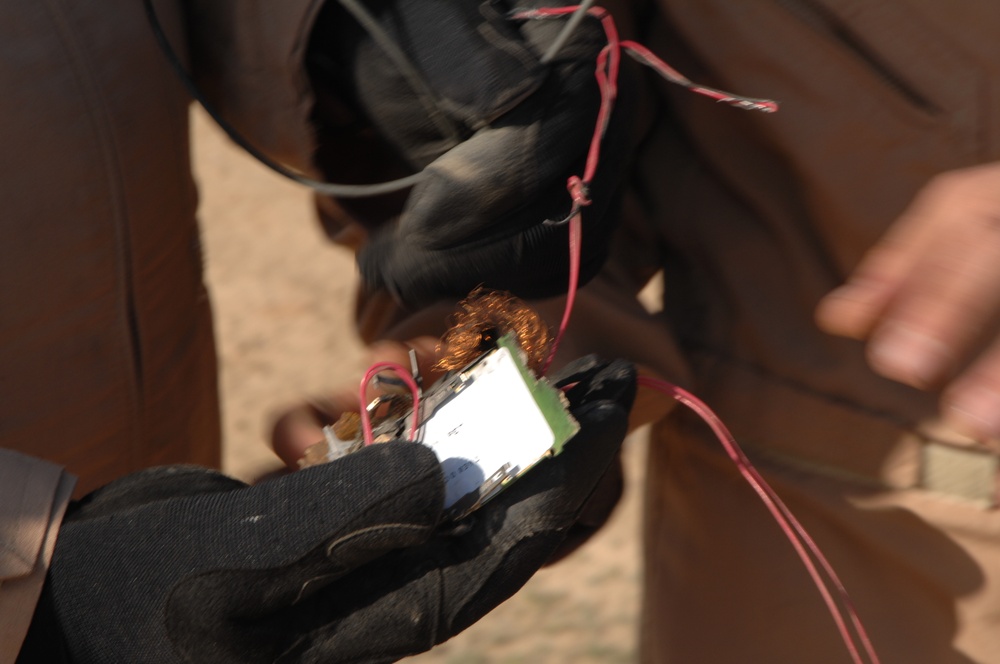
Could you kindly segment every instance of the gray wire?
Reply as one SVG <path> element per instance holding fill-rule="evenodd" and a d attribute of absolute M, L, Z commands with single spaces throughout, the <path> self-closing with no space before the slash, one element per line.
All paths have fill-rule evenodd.
<path fill-rule="evenodd" d="M 446 137 L 457 144 L 461 138 L 451 123 L 443 117 L 434 92 L 398 45 L 363 5 L 356 0 L 337 0 L 369 34 L 383 51 L 392 61 L 421 101 L 432 120 Z"/>
<path fill-rule="evenodd" d="M 322 194 L 342 198 L 358 198 L 381 195 L 406 189 L 420 182 L 424 177 L 423 171 L 399 179 L 375 184 L 351 185 L 322 182 L 305 176 L 270 158 L 247 141 L 203 96 L 186 70 L 163 31 L 151 0 L 142 0 L 155 38 L 168 61 L 191 96 L 203 106 L 206 111 L 232 140 L 259 161 L 276 172 Z M 404 53 L 364 7 L 355 0 L 337 0 L 369 33 L 405 77 L 429 112 L 430 116 L 447 137 L 457 141 L 461 140 L 450 123 L 441 117 L 435 95 Z M 596 0 L 582 0 L 580 7 L 574 13 L 540 61 L 544 65 L 554 59 Z"/>
<path fill-rule="evenodd" d="M 596 0 L 583 0 L 580 4 L 577 10 L 573 13 L 561 32 L 557 36 L 539 62 L 544 65 L 549 63 L 553 60 L 582 21 L 590 7 L 594 4 Z"/>
<path fill-rule="evenodd" d="M 422 171 L 406 177 L 381 183 L 364 185 L 353 185 L 326 183 L 308 177 L 272 159 L 252 144 L 209 103 L 197 86 L 174 50 L 162 28 L 151 0 L 143 0 L 148 20 L 156 40 L 165 57 L 192 98 L 199 102 L 205 110 L 225 133 L 238 145 L 256 159 L 280 175 L 312 189 L 322 194 L 342 198 L 360 198 L 385 194 L 403 190 L 413 186 L 422 180 L 424 176 Z"/>
<path fill-rule="evenodd" d="M 406 177 L 374 184 L 354 185 L 338 184 L 323 182 L 301 176 L 294 179 L 298 182 L 311 188 L 321 194 L 341 198 L 363 198 L 391 193 L 407 189 L 421 182 L 424 178 L 424 172 L 420 171 Z"/>

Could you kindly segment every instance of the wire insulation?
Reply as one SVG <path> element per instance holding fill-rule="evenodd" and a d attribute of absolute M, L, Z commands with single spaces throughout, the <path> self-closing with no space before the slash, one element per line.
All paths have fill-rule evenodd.
<path fill-rule="evenodd" d="M 543 370 L 543 375 L 552 363 L 559 344 L 567 329 L 578 286 L 582 230 L 581 209 L 590 204 L 587 190 L 598 165 L 600 148 L 617 93 L 617 82 L 620 53 L 622 49 L 641 63 L 651 67 L 668 80 L 696 93 L 741 108 L 771 113 L 779 109 L 774 101 L 738 96 L 692 82 L 639 44 L 631 41 L 620 42 L 613 20 L 603 8 L 581 7 L 548 8 L 518 13 L 518 18 L 548 18 L 574 12 L 573 20 L 582 15 L 581 8 L 602 21 L 609 44 L 598 55 L 595 74 L 601 93 L 602 100 L 583 178 L 572 176 L 567 184 L 573 204 L 569 218 L 570 272 L 566 306 L 552 349 Z M 854 664 L 865 664 L 860 651 L 864 652 L 871 664 L 878 664 L 879 660 L 845 587 L 819 547 L 791 511 L 751 463 L 723 422 L 708 406 L 692 394 L 669 382 L 641 376 L 637 384 L 666 394 L 691 409 L 708 424 L 741 474 L 762 501 L 796 552 L 823 600 Z M 853 633 L 845 620 L 845 614 L 850 621 Z"/>
<path fill-rule="evenodd" d="M 576 8 L 574 13 L 540 60 L 541 65 L 545 65 L 553 61 L 570 37 L 575 31 L 585 17 L 589 10 L 596 0 L 585 0 Z"/>
<path fill-rule="evenodd" d="M 762 501 L 793 547 L 821 595 L 854 663 L 863 664 L 857 645 L 844 620 L 844 613 L 848 616 L 865 653 L 872 664 L 878 664 L 879 660 L 847 590 L 820 548 L 787 506 L 753 465 L 722 420 L 703 402 L 691 393 L 667 381 L 640 375 L 638 384 L 669 396 L 693 411 L 709 426 L 740 473 Z M 837 597 L 832 596 L 830 585 Z"/>
<path fill-rule="evenodd" d="M 736 107 L 768 113 L 777 112 L 779 107 L 775 101 L 767 99 L 760 99 L 742 96 L 695 83 L 662 60 L 641 44 L 630 40 L 621 41 L 621 48 L 635 60 L 653 69 L 667 80 L 693 92 Z"/>
<path fill-rule="evenodd" d="M 419 413 L 420 399 L 420 388 L 408 369 L 397 363 L 385 361 L 373 364 L 366 373 L 360 384 L 359 393 L 360 414 L 362 425 L 363 438 L 365 446 L 373 444 L 374 438 L 371 416 L 366 407 L 367 402 L 366 395 L 368 385 L 375 375 L 384 370 L 390 370 L 396 373 L 408 387 L 412 398 L 412 415 L 411 428 L 407 439 L 413 442 L 416 438 L 420 421 Z"/>

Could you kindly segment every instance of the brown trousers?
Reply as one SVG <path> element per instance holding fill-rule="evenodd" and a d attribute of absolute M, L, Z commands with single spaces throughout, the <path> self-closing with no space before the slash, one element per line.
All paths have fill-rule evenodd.
<path fill-rule="evenodd" d="M 56 462 L 80 477 L 78 496 L 123 474 L 149 465 L 179 462 L 218 466 L 220 448 L 215 359 L 209 303 L 204 285 L 195 213 L 196 193 L 189 166 L 187 100 L 152 39 L 140 4 L 123 0 L 92 2 L 0 0 L 0 252 L 0 445 Z M 157 4 L 176 42 L 184 46 L 177 8 L 172 1 Z"/>
<path fill-rule="evenodd" d="M 658 0 L 657 18 L 643 39 L 696 81 L 782 102 L 773 117 L 744 113 L 660 85 L 661 119 L 645 142 L 636 186 L 649 224 L 657 229 L 666 284 L 664 310 L 693 375 L 691 387 L 720 413 L 840 572 L 884 663 L 1000 662 L 1000 513 L 994 508 L 997 459 L 936 422 L 937 397 L 884 381 L 868 369 L 861 344 L 822 335 L 812 323 L 819 298 L 844 280 L 865 251 L 934 174 L 1000 158 L 1000 4 L 991 0 L 937 1 L 792 0 L 745 2 L 726 0 Z M 650 453 L 645 531 L 646 591 L 643 615 L 643 659 L 650 662 L 849 662 L 817 593 L 782 535 L 703 425 L 677 410 L 656 432 Z"/>
<path fill-rule="evenodd" d="M 877 377 L 868 369 L 861 344 L 822 335 L 812 321 L 816 302 L 839 283 L 929 178 L 949 169 L 1000 159 L 1000 39 L 1000 4 L 987 0 L 967 0 L 957 5 L 926 0 L 871 3 L 860 0 L 784 0 L 780 2 L 733 2 L 729 0 L 656 0 L 645 2 L 638 37 L 699 82 L 781 101 L 781 112 L 767 117 L 735 111 L 657 82 L 624 223 L 605 273 L 581 293 L 562 359 L 589 352 L 629 357 L 691 387 L 723 416 L 768 479 L 815 538 L 844 581 L 884 663 L 1000 663 L 1000 512 L 994 508 L 998 458 L 936 422 L 936 398 Z M 657 664 L 743 662 L 777 664 L 850 661 L 819 595 L 782 534 L 703 425 L 681 409 L 654 428 L 647 475 L 642 660 Z M 360 308 L 363 330 L 399 337 L 436 330 L 447 306 L 401 321 L 373 297 Z M 656 267 L 665 270 L 663 314 L 647 315 L 634 298 L 645 277 Z M 553 322 L 559 319 L 560 302 L 537 303 Z"/>
<path fill-rule="evenodd" d="M 623 253 L 581 301 L 565 358 L 591 351 L 636 358 L 672 377 L 680 375 L 672 340 L 683 350 L 692 387 L 728 420 L 842 574 L 885 662 L 999 662 L 997 512 L 930 491 L 932 449 L 969 444 L 933 423 L 936 398 L 880 380 L 867 369 L 860 345 L 822 336 L 811 321 L 817 299 L 838 283 L 926 181 L 943 170 L 1000 159 L 1000 4 L 992 0 L 757 0 L 638 0 L 640 39 L 696 80 L 783 102 L 782 112 L 766 117 L 736 111 L 658 84 L 630 198 L 628 230 L 641 229 L 641 251 Z M 182 98 L 142 28 L 138 8 L 121 0 L 98 4 L 0 0 L 1 211 L 0 238 L 0 441 L 63 462 L 96 483 L 146 463 L 202 459 L 217 453 L 214 370 L 207 303 L 201 283 Z M 832 662 L 846 659 L 820 603 L 780 535 L 697 426 L 680 414 L 661 425 L 651 450 L 646 531 L 647 569 L 643 656 L 651 662 Z M 254 60 L 236 72 L 270 72 L 259 79 L 209 70 L 209 90 L 240 90 L 235 118 L 291 136 L 261 137 L 261 143 L 297 164 L 307 160 L 309 92 L 298 59 L 317 2 L 298 0 L 279 6 L 221 0 L 197 6 L 243 38 L 214 40 Z M 664 315 L 647 317 L 633 299 L 639 274 L 652 266 L 665 269 Z M 262 20 L 244 30 L 239 13 Z M 225 59 L 209 46 L 206 58 Z"/>
<path fill-rule="evenodd" d="M 992 0 L 866 2 L 862 0 L 649 0 L 637 3 L 637 37 L 695 80 L 740 93 L 777 99 L 783 107 L 774 117 L 741 112 L 656 81 L 641 126 L 648 124 L 618 241 L 604 274 L 581 293 L 562 359 L 589 352 L 633 358 L 690 387 L 717 410 L 825 552 L 845 583 L 884 663 L 1000 662 L 1000 513 L 992 507 L 998 459 L 936 422 L 936 397 L 883 380 L 869 371 L 861 344 L 822 335 L 812 320 L 818 299 L 838 284 L 930 178 L 949 169 L 1000 159 L 1000 39 L 1000 5 Z M 850 661 L 832 621 L 789 544 L 702 424 L 678 409 L 655 429 L 650 452 L 645 519 L 645 593 L 642 622 L 642 661 L 654 663 L 725 662 L 782 663 Z M 358 308 L 364 334 L 400 337 L 438 331 L 447 306 L 402 319 L 375 296 Z M 648 316 L 634 298 L 646 275 L 664 269 L 663 313 Z M 555 322 L 560 303 L 539 304 Z"/>

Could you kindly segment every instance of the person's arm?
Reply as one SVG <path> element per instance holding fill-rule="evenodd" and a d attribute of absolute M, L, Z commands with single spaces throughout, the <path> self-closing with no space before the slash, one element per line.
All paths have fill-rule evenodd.
<path fill-rule="evenodd" d="M 15 661 L 26 634 L 48 570 L 63 514 L 69 502 L 75 479 L 59 466 L 0 447 L 0 664 L 10 664 Z"/>
<path fill-rule="evenodd" d="M 431 648 L 472 624 L 521 587 L 556 552 L 619 451 L 636 386 L 634 368 L 626 362 L 601 362 L 589 357 L 565 369 L 555 385 L 562 386 L 580 430 L 560 454 L 544 460 L 483 507 L 455 523 L 444 518 L 445 481 L 440 460 L 423 444 L 398 441 L 372 445 L 334 461 L 251 487 L 215 472 L 189 466 L 152 468 L 117 480 L 74 504 L 64 520 L 46 584 L 21 654 L 25 662 L 121 662 L 158 664 L 206 662 L 390 661 Z"/>
<path fill-rule="evenodd" d="M 203 93 L 247 140 L 265 154 L 315 178 L 359 184 L 421 172 L 420 182 L 400 193 L 406 200 L 381 217 L 359 252 L 359 265 L 368 289 L 382 288 L 410 307 L 424 305 L 443 297 L 463 297 L 478 285 L 511 291 L 524 298 L 561 294 L 566 288 L 568 231 L 562 221 L 573 206 L 566 184 L 570 176 L 583 176 L 601 105 L 601 93 L 595 75 L 599 54 L 609 40 L 599 20 L 586 17 L 550 62 L 545 57 L 567 22 L 563 20 L 516 20 L 500 4 L 479 0 L 445 3 L 398 0 L 386 3 L 360 2 L 386 37 L 403 53 L 401 58 L 389 56 L 378 38 L 339 2 L 292 2 L 279 8 L 229 0 L 191 3 L 192 67 Z M 630 64 L 623 62 L 618 79 L 616 105 L 604 132 L 600 162 L 585 192 L 590 201 L 583 218 L 581 284 L 595 276 L 606 258 L 608 242 L 617 222 L 618 189 L 625 177 L 635 127 L 632 112 L 639 88 Z M 521 9 L 543 4 L 533 0 L 517 5 Z M 379 154 L 371 174 L 372 153 Z"/>
<path fill-rule="evenodd" d="M 921 389 L 943 389 L 942 415 L 954 426 L 976 438 L 1000 437 L 1000 216 L 1000 162 L 940 174 L 926 186 L 880 242 L 867 255 L 844 286 L 829 294 L 816 312 L 819 323 L 826 331 L 866 341 L 869 363 L 880 374 Z"/>

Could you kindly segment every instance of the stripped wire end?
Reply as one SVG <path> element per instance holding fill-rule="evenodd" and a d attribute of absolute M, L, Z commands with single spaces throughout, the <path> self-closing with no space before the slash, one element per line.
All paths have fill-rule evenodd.
<path fill-rule="evenodd" d="M 589 196 L 589 187 L 579 176 L 573 175 L 567 180 L 567 187 L 574 205 L 574 210 L 569 216 L 579 211 L 579 208 L 590 205 L 592 202 Z"/>
<path fill-rule="evenodd" d="M 666 63 L 643 45 L 631 40 L 623 40 L 620 44 L 622 50 L 631 57 L 640 63 L 651 68 L 666 80 L 687 89 L 692 92 L 744 110 L 754 110 L 766 113 L 773 113 L 779 111 L 779 104 L 772 100 L 747 97 L 710 87 L 697 84 Z"/>
<path fill-rule="evenodd" d="M 420 421 L 419 413 L 421 390 L 413 376 L 405 367 L 393 362 L 379 362 L 372 365 L 366 373 L 360 384 L 359 391 L 359 401 L 362 405 L 360 413 L 364 445 L 371 445 L 374 441 L 374 436 L 371 415 L 363 405 L 367 403 L 366 393 L 369 383 L 378 373 L 384 370 L 392 370 L 409 388 L 412 399 L 412 420 L 408 440 L 412 441 L 416 440 Z"/>

